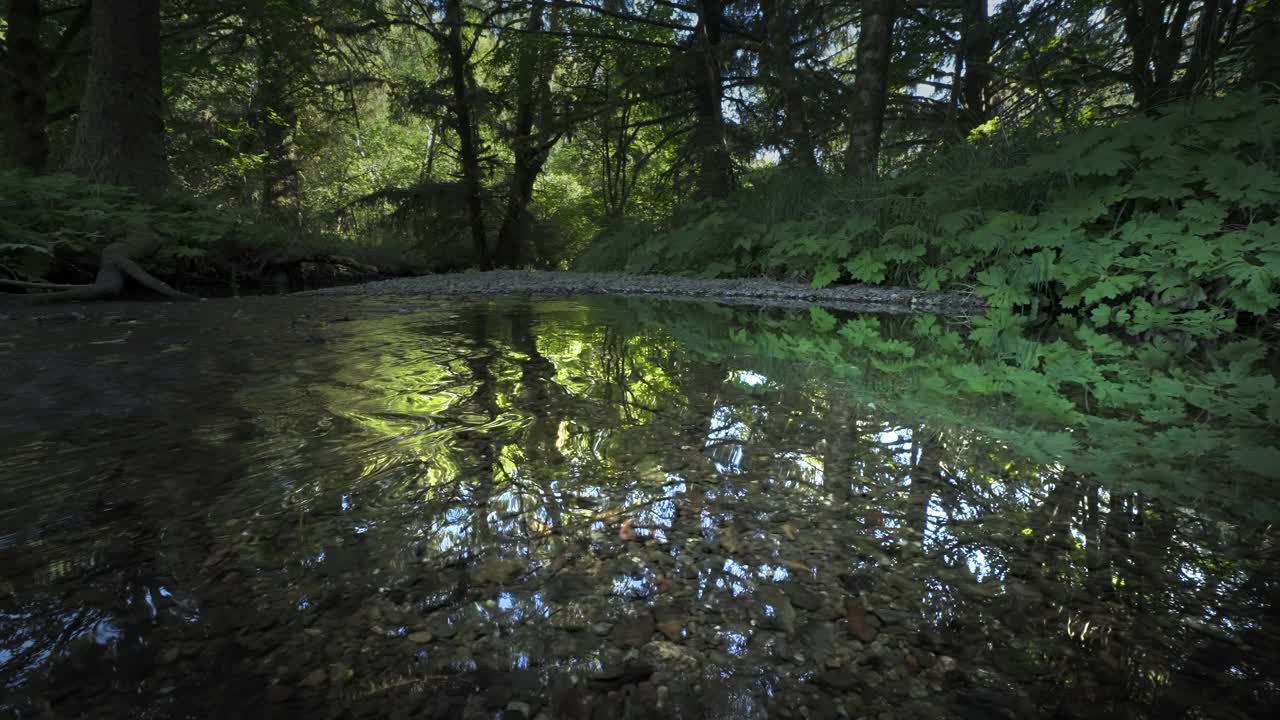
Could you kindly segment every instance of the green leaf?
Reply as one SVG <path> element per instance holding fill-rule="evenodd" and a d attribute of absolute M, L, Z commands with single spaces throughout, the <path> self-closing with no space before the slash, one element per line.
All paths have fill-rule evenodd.
<path fill-rule="evenodd" d="M 811 282 L 811 286 L 816 289 L 827 287 L 837 280 L 841 276 L 840 268 L 834 263 L 826 263 L 820 267 L 815 273 Z"/>
<path fill-rule="evenodd" d="M 1247 447 L 1234 450 L 1230 453 L 1230 458 L 1235 464 L 1249 472 L 1270 479 L 1280 479 L 1280 449 L 1268 447 Z"/>

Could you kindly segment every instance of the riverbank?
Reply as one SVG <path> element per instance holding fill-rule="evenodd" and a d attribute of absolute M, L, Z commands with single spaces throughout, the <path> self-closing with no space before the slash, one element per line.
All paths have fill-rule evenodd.
<path fill-rule="evenodd" d="M 660 299 L 699 299 L 735 304 L 782 305 L 813 304 L 855 310 L 898 311 L 915 310 L 949 314 L 980 313 L 984 308 L 982 301 L 971 293 L 937 293 L 904 288 L 854 285 L 816 289 L 806 284 L 762 279 L 704 279 L 663 275 L 545 271 L 511 271 L 503 270 L 408 277 L 307 291 L 299 295 L 412 295 L 435 296 L 490 295 L 508 294 L 544 296 L 595 295 L 645 296 Z"/>

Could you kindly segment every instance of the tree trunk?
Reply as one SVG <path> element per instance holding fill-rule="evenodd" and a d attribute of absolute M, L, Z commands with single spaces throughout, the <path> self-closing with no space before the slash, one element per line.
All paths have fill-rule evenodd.
<path fill-rule="evenodd" d="M 94 182 L 131 188 L 146 198 L 156 198 L 169 184 L 169 174 L 165 152 L 160 47 L 160 0 L 134 0 L 130 2 L 94 2 L 91 9 L 92 49 L 86 86 L 81 102 L 76 138 L 68 163 L 69 171 Z"/>
<path fill-rule="evenodd" d="M 1246 81 L 1251 84 L 1270 84 L 1269 91 L 1274 92 L 1280 89 L 1280 0 L 1266 0 L 1264 4 L 1254 10 L 1253 26 L 1249 35 L 1249 67 L 1246 73 Z"/>
<path fill-rule="evenodd" d="M 294 238 L 300 236 L 302 228 L 301 177 L 295 140 L 298 128 L 298 113 L 289 94 L 289 85 L 293 76 L 289 62 L 283 56 L 284 50 L 268 26 L 259 41 L 258 76 L 257 128 L 265 156 L 259 205 L 265 216 L 272 218 Z"/>
<path fill-rule="evenodd" d="M 1148 110 L 1161 104 L 1172 98 L 1174 73 L 1181 58 L 1185 25 L 1188 17 L 1191 0 L 1176 0 L 1172 15 L 1167 22 L 1165 18 L 1169 7 L 1169 0 L 1123 0 L 1119 6 L 1123 15 L 1123 27 L 1131 56 L 1130 69 L 1130 83 L 1136 107 L 1140 110 Z"/>
<path fill-rule="evenodd" d="M 873 177 L 877 174 L 887 95 L 889 67 L 892 45 L 892 30 L 895 18 L 894 0 L 864 0 L 859 38 L 856 50 L 856 75 L 850 103 L 850 135 L 846 155 L 846 173 L 856 177 Z"/>
<path fill-rule="evenodd" d="M 15 166 L 37 174 L 45 170 L 49 152 L 49 141 L 46 129 L 47 97 L 44 80 L 44 55 L 40 41 L 41 12 L 38 0 L 10 0 L 7 18 L 7 46 L 3 71 L 7 100 L 7 107 L 3 137 L 6 141 L 5 156 Z"/>
<path fill-rule="evenodd" d="M 798 76 L 791 51 L 792 33 L 789 23 L 788 0 L 759 0 L 765 23 L 765 55 L 781 95 L 784 112 L 784 134 L 789 147 L 789 161 L 808 168 L 817 168 L 817 163 L 810 125 Z"/>
<path fill-rule="evenodd" d="M 961 81 L 963 108 L 960 118 L 960 128 L 962 135 L 967 136 L 973 129 L 989 120 L 989 110 L 987 94 L 992 74 L 991 59 L 994 43 L 994 37 L 991 30 L 987 0 L 965 0 L 963 8 L 963 24 L 961 46 L 963 73 Z"/>
<path fill-rule="evenodd" d="M 447 0 L 446 12 L 447 33 L 443 40 L 449 68 L 453 99 L 452 105 L 459 145 L 470 228 L 474 252 L 481 270 L 491 270 L 493 265 L 488 248 L 483 215 L 483 192 L 479 158 L 478 138 L 471 113 L 470 70 L 463 37 L 463 12 L 461 0 Z"/>
<path fill-rule="evenodd" d="M 511 267 L 520 264 L 525 253 L 530 218 L 528 209 L 534 186 L 552 147 L 540 135 L 548 113 L 550 64 L 546 52 L 541 49 L 545 0 L 532 0 L 525 28 L 526 32 L 520 39 L 521 45 L 516 72 L 517 79 L 516 116 L 513 138 L 513 166 L 507 206 L 495 249 L 495 264 L 501 267 Z M 539 133 L 535 134 L 535 120 L 538 120 Z"/>
<path fill-rule="evenodd" d="M 697 123 L 693 138 L 695 155 L 697 156 L 700 175 L 698 193 L 705 197 L 720 197 L 733 190 L 734 182 L 732 163 L 726 140 L 721 103 L 723 98 L 722 77 L 718 56 L 721 36 L 722 0 L 700 0 L 698 4 L 698 20 L 695 43 L 697 51 L 697 75 L 695 83 Z"/>

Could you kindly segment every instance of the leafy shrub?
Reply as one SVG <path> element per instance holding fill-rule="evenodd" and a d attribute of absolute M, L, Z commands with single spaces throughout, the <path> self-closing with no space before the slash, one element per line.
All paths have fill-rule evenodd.
<path fill-rule="evenodd" d="M 184 198 L 161 205 L 146 203 L 125 189 L 96 185 L 69 175 L 34 176 L 14 171 L 0 171 L 0 272 L 17 279 L 40 280 L 56 267 L 58 259 L 96 255 L 108 244 L 120 240 L 129 229 L 144 229 L 161 237 L 161 248 L 151 262 L 171 271 L 189 262 L 227 262 L 242 252 L 261 247 L 272 240 L 272 233 L 246 216 Z"/>
<path fill-rule="evenodd" d="M 986 156 L 968 148 L 867 188 L 829 183 L 822 192 L 812 191 L 801 212 L 761 213 L 788 185 L 764 183 L 722 203 L 693 208 L 692 218 L 667 229 L 649 228 L 647 238 L 625 230 L 605 238 L 591 258 L 626 262 L 615 267 L 635 272 L 683 272 L 695 267 L 700 274 L 803 276 L 819 287 L 842 281 L 911 284 L 930 289 L 970 286 L 994 309 L 983 322 L 991 333 L 1019 323 L 1017 315 L 1049 306 L 1080 317 L 1094 328 L 1118 327 L 1130 335 L 1168 329 L 1203 338 L 1232 329 L 1239 313 L 1263 315 L 1280 306 L 1280 232 L 1275 223 L 1280 196 L 1280 159 L 1273 142 L 1280 134 L 1280 102 L 1258 94 L 1243 94 L 1176 105 L 1111 126 L 1096 127 L 1061 137 L 1028 154 L 995 147 Z"/>

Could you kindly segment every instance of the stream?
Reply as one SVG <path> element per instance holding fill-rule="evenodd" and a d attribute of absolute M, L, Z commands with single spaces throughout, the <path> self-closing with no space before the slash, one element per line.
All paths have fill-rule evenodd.
<path fill-rule="evenodd" d="M 1079 440 L 1069 455 L 1037 452 L 1048 441 L 1001 404 L 905 400 L 939 383 L 883 362 L 834 367 L 803 353 L 823 346 L 825 317 L 803 311 L 596 297 L 452 299 L 320 296 L 29 309 L 0 318 L 0 718 L 276 718 L 727 719 L 1262 718 L 1280 713 L 1280 488 L 1215 458 L 1267 458 L 1272 429 L 1242 418 L 1229 447 L 1208 447 L 1184 462 L 1156 463 L 1137 441 Z M 793 327 L 810 328 L 748 341 L 742 328 Z M 1156 418 L 1133 418 L 1135 437 L 1154 437 Z"/>

